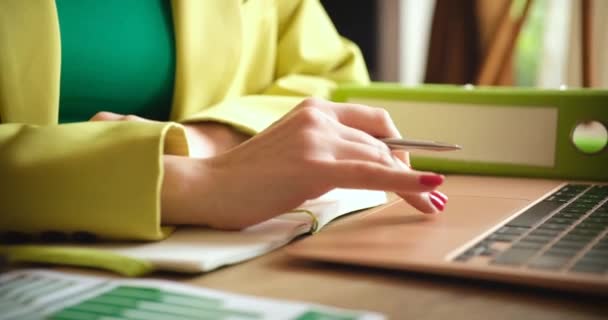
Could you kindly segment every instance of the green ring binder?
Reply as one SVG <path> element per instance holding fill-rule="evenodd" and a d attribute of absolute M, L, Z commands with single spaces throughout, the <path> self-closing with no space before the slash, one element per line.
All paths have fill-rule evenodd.
<path fill-rule="evenodd" d="M 362 102 L 387 109 L 400 130 L 411 138 L 434 139 L 462 145 L 465 151 L 472 149 L 469 154 L 453 155 L 445 153 L 434 155 L 412 153 L 412 163 L 416 169 L 451 173 L 556 178 L 604 181 L 608 179 L 608 148 L 603 148 L 589 153 L 581 152 L 572 140 L 575 128 L 582 122 L 594 121 L 608 127 L 608 90 L 588 89 L 577 89 L 557 90 L 505 87 L 474 87 L 447 85 L 425 85 L 417 87 L 407 87 L 394 83 L 373 83 L 369 85 L 342 85 L 333 92 L 332 99 L 338 102 Z M 473 119 L 453 124 L 462 115 L 449 110 L 459 110 L 493 123 L 483 124 L 489 129 L 482 132 L 472 131 L 480 124 Z M 542 133 L 544 137 L 526 136 L 518 141 L 508 137 L 522 135 L 525 131 Z M 483 141 L 484 135 L 500 137 L 499 146 L 493 145 L 494 141 Z M 541 118 L 537 128 L 530 124 L 527 116 Z M 504 159 L 493 157 L 501 153 L 514 159 Z M 582 148 L 597 148 L 598 141 Z M 416 115 L 420 121 L 412 123 L 408 119 Z M 464 141 L 451 139 L 451 134 L 456 134 Z M 508 148 L 512 148 L 518 154 L 509 154 Z M 422 134 L 439 135 L 434 137 L 420 136 Z M 455 127 L 447 129 L 446 124 Z M 500 143 L 505 145 L 502 151 Z M 432 112 L 439 110 L 443 113 Z"/>

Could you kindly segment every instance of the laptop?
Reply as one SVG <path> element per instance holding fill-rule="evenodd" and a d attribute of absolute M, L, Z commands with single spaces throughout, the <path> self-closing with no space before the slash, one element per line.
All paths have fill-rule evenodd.
<path fill-rule="evenodd" d="M 583 292 L 608 294 L 608 169 L 608 133 L 607 90 L 546 90 L 507 88 L 475 88 L 455 86 L 430 86 L 406 88 L 395 84 L 378 83 L 367 86 L 344 86 L 337 89 L 332 98 L 337 101 L 359 103 L 385 108 L 390 114 L 400 131 L 411 138 L 421 138 L 460 144 L 465 149 L 455 152 L 411 153 L 415 169 L 450 173 L 440 189 L 450 197 L 445 212 L 434 216 L 421 214 L 404 202 L 396 198 L 386 205 L 350 217 L 311 237 L 301 240 L 288 248 L 289 254 L 301 258 L 492 280 Z"/>
<path fill-rule="evenodd" d="M 608 293 L 608 184 L 571 182 L 548 179 L 536 179 L 450 175 L 441 190 L 450 197 L 445 211 L 436 215 L 423 215 L 398 198 L 383 206 L 350 217 L 320 233 L 295 243 L 286 250 L 292 256 L 323 261 L 492 280 L 574 291 L 603 294 Z"/>

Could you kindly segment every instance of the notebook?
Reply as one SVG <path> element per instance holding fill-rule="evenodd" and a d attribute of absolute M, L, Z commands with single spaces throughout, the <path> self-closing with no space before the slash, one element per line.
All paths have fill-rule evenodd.
<path fill-rule="evenodd" d="M 285 245 L 298 236 L 318 232 L 331 221 L 345 214 L 383 204 L 387 202 L 386 193 L 378 191 L 347 189 L 335 189 L 317 198 L 307 201 L 294 210 L 240 231 L 223 231 L 200 227 L 180 227 L 164 240 L 156 242 L 114 243 L 104 243 L 80 245 L 72 244 L 26 244 L 0 247 L 0 253 L 6 253 L 10 261 L 29 261 L 46 262 L 102 268 L 130 276 L 138 276 L 154 270 L 158 270 L 194 273 L 211 271 L 219 267 L 244 261 L 264 254 Z"/>
<path fill-rule="evenodd" d="M 177 284 L 173 282 L 156 280 L 118 280 L 106 278 L 36 270 L 19 270 L 0 275 L 0 320 L 19 319 L 48 319 L 59 320 L 82 319 L 177 319 L 184 320 L 207 319 L 247 319 L 252 320 L 275 319 L 309 320 L 313 319 L 342 320 L 382 320 L 384 316 L 378 313 L 356 310 L 350 310 L 309 303 L 263 298 L 236 294 L 204 288 Z"/>

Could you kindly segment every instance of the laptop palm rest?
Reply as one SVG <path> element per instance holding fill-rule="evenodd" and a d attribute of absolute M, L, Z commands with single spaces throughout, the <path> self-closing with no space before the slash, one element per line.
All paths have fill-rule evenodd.
<path fill-rule="evenodd" d="M 434 215 L 425 215 L 418 212 L 402 200 L 398 200 L 364 214 L 342 221 L 318 234 L 300 241 L 291 246 L 288 250 L 291 255 L 328 261 L 378 266 L 418 269 L 431 266 L 436 267 L 447 263 L 451 257 L 459 253 L 458 250 L 482 238 L 496 229 L 512 217 L 558 186 L 561 182 L 553 180 L 536 180 L 504 178 L 455 176 L 448 178 L 448 182 L 442 190 L 449 196 L 449 202 L 445 212 Z"/>

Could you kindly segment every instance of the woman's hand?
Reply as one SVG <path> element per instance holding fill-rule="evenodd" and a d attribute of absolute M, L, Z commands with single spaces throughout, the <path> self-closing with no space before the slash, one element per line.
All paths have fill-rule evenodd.
<path fill-rule="evenodd" d="M 188 140 L 191 157 L 200 158 L 204 158 L 211 157 L 224 152 L 247 140 L 250 137 L 241 133 L 224 124 L 213 122 L 197 122 L 184 124 Z M 108 112 L 99 112 L 90 119 L 90 121 L 153 121 L 133 115 L 124 115 Z"/>
<path fill-rule="evenodd" d="M 335 188 L 354 188 L 393 191 L 419 210 L 428 213 L 441 212 L 448 198 L 434 189 L 443 183 L 443 176 L 431 173 L 415 171 L 408 167 L 408 153 L 392 151 L 376 138 L 385 137 L 399 137 L 398 132 L 385 110 L 359 105 L 334 103 L 317 99 L 307 99 L 279 121 L 264 131 L 240 145 L 220 155 L 204 159 L 188 159 L 166 156 L 166 172 L 163 187 L 163 221 L 172 224 L 202 224 L 221 229 L 238 229 L 252 225 L 293 209 L 305 201 L 319 196 Z"/>

